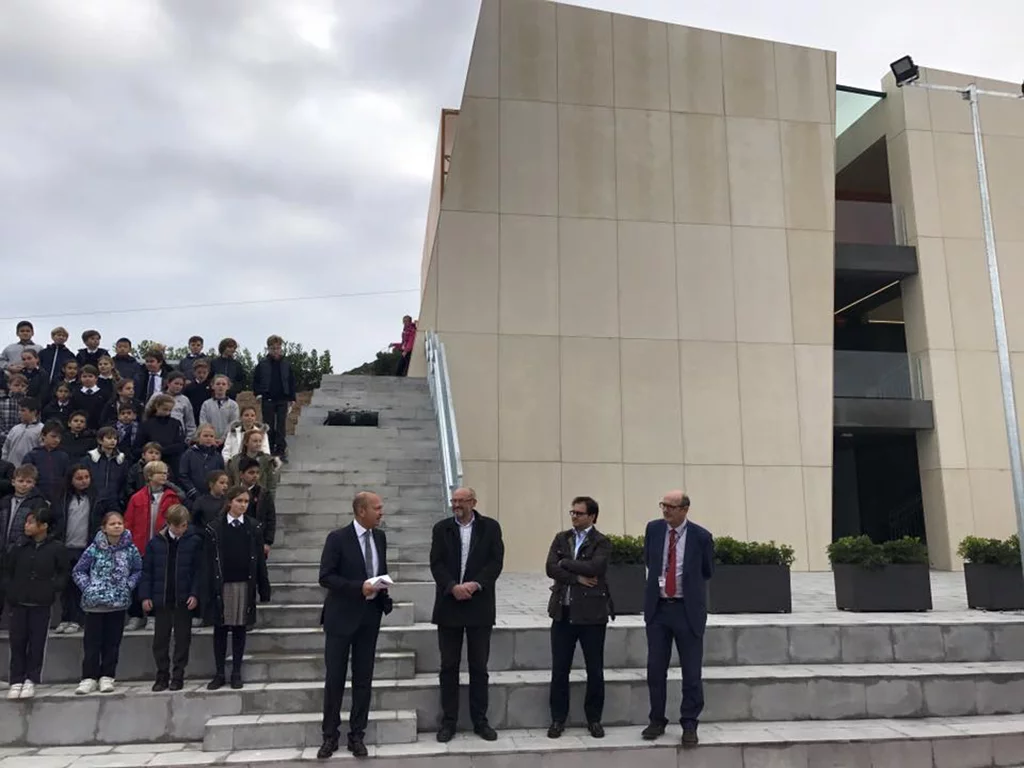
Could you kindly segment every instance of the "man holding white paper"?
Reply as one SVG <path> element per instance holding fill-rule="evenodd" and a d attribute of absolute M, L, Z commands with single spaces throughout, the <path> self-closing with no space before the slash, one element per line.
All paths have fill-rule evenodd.
<path fill-rule="evenodd" d="M 328 590 L 320 620 L 326 634 L 325 655 L 326 673 L 322 730 L 324 741 L 317 754 L 318 759 L 327 759 L 339 748 L 340 714 L 350 654 L 352 658 L 352 706 L 349 721 L 348 750 L 356 757 L 366 757 L 368 752 L 363 741 L 368 720 L 376 647 L 382 616 L 392 612 L 392 601 L 386 589 L 394 583 L 387 574 L 386 536 L 378 527 L 383 515 L 383 502 L 377 494 L 360 491 L 353 500 L 354 522 L 328 534 L 322 554 L 319 575 L 319 584 Z"/>

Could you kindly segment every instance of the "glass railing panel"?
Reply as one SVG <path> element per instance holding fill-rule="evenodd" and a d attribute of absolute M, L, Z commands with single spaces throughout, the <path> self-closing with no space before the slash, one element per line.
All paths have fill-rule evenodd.
<path fill-rule="evenodd" d="M 842 200 L 835 200 L 835 243 L 880 245 L 905 245 L 906 239 L 902 213 L 898 206 L 888 203 Z"/>
<path fill-rule="evenodd" d="M 834 397 L 885 399 L 915 399 L 915 391 L 921 391 L 912 385 L 912 375 L 910 358 L 907 353 L 866 351 L 834 350 Z"/>

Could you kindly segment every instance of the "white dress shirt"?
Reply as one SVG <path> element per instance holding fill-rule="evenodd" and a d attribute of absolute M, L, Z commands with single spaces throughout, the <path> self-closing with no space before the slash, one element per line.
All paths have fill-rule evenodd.
<path fill-rule="evenodd" d="M 675 575 L 676 589 L 674 598 L 683 598 L 683 574 L 684 556 L 688 524 L 684 521 L 676 530 L 677 534 L 676 547 L 676 571 Z M 666 579 L 670 577 L 666 572 L 668 565 L 670 531 L 674 530 L 666 523 L 666 527 L 661 574 Z M 664 586 L 661 587 L 661 597 L 667 597 Z"/>
<path fill-rule="evenodd" d="M 456 521 L 459 526 L 460 538 L 460 568 L 459 583 L 464 582 L 467 562 L 471 541 L 473 527 L 475 520 L 475 515 L 470 518 L 469 522 L 464 524 L 456 518 Z"/>
<path fill-rule="evenodd" d="M 363 527 L 358 521 L 353 521 L 354 528 L 357 536 L 360 553 L 365 562 L 365 546 L 366 536 L 369 536 L 370 545 L 372 553 L 372 574 L 369 578 L 379 575 L 380 566 L 378 553 L 375 540 L 372 535 L 372 531 Z"/>

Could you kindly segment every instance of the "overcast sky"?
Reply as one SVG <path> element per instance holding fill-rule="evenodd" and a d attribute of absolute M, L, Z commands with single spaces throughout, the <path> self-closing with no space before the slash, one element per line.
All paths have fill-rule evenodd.
<path fill-rule="evenodd" d="M 44 343 L 53 324 L 67 325 L 76 344 L 82 328 L 97 327 L 108 345 L 121 335 L 180 345 L 194 332 L 211 342 L 230 334 L 255 351 L 272 331 L 321 350 L 331 348 L 337 372 L 360 363 L 399 336 L 401 314 L 417 314 L 420 259 L 439 110 L 459 103 L 479 2 L 473 0 L 0 0 L 0 245 L 4 275 L 0 297 L 0 339 L 12 338 L 15 319 L 32 318 Z M 875 88 L 889 61 L 910 52 L 921 64 L 1019 81 L 1024 75 L 1019 36 L 1024 16 L 1021 0 L 858 0 L 849 3 L 809 0 L 582 0 L 576 4 L 837 50 L 840 83 Z M 340 294 L 375 294 L 274 303 L 238 303 Z"/>

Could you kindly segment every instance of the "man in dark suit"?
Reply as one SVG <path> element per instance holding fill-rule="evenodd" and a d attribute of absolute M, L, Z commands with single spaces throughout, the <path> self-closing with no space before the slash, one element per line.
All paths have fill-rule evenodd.
<path fill-rule="evenodd" d="M 677 647 L 682 673 L 682 697 L 680 716 L 683 729 L 682 747 L 692 747 L 698 744 L 697 725 L 704 703 L 702 679 L 703 638 L 707 620 L 706 589 L 714 569 L 714 539 L 708 530 L 687 520 L 690 498 L 681 491 L 672 491 L 664 496 L 660 506 L 664 519 L 648 522 L 644 539 L 644 557 L 647 573 L 644 607 L 648 649 L 647 676 L 650 703 L 649 724 L 642 733 L 643 739 L 652 740 L 664 734 L 667 723 L 666 716 L 667 676 L 673 641 Z"/>
<path fill-rule="evenodd" d="M 452 494 L 453 517 L 438 522 L 433 528 L 430 555 L 430 566 L 436 589 L 432 621 L 438 628 L 442 720 L 436 739 L 442 743 L 450 741 L 456 732 L 459 702 L 459 672 L 464 636 L 466 640 L 469 672 L 469 710 L 475 733 L 485 740 L 494 741 L 498 736 L 487 720 L 488 696 L 488 663 L 491 632 L 496 620 L 495 584 L 503 568 L 504 549 L 500 525 L 497 521 L 480 515 L 475 508 L 475 492 L 470 488 L 458 488 Z"/>
<path fill-rule="evenodd" d="M 584 708 L 588 730 L 594 738 L 603 738 L 605 734 L 601 723 L 604 701 L 604 649 L 606 629 L 609 616 L 609 597 L 605 577 L 611 550 L 611 542 L 594 527 L 599 513 L 598 503 L 590 497 L 583 496 L 573 499 L 571 512 L 572 528 L 556 535 L 549 550 L 546 565 L 547 575 L 554 580 L 548 611 L 553 621 L 551 628 L 552 668 L 550 691 L 551 724 L 548 731 L 549 739 L 562 736 L 569 711 L 569 675 L 577 641 L 582 648 L 587 672 L 587 681 Z"/>
<path fill-rule="evenodd" d="M 385 588 L 370 583 L 374 577 L 387 574 L 386 539 L 384 532 L 378 529 L 383 513 L 382 499 L 374 493 L 360 492 L 353 499 L 354 522 L 328 534 L 322 554 L 319 575 L 319 584 L 328 590 L 321 616 L 326 636 L 325 652 L 326 676 L 324 693 L 323 742 L 317 754 L 318 759 L 328 759 L 339 747 L 340 714 L 350 653 L 352 658 L 352 703 L 349 721 L 348 750 L 356 757 L 367 757 L 364 736 L 368 720 L 377 640 L 382 616 L 392 612 L 392 601 Z"/>

